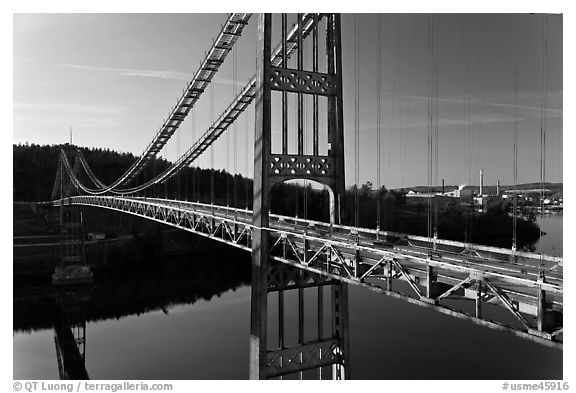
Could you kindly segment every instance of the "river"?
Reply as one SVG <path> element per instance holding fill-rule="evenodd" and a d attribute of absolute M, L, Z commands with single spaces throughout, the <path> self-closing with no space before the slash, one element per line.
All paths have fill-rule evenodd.
<path fill-rule="evenodd" d="M 86 316 L 85 367 L 90 379 L 247 379 L 248 373 L 250 307 L 250 255 L 239 251 L 218 256 L 204 255 L 170 258 L 136 273 L 119 272 L 115 278 L 96 279 L 94 287 L 87 296 Z M 350 362 L 353 379 L 562 379 L 562 351 L 531 342 L 356 287 L 350 286 L 349 302 L 350 316 Z M 53 298 L 44 284 L 14 286 L 13 378 L 18 379 L 59 379 L 58 358 L 55 344 Z M 546 250 L 562 255 L 562 215 L 538 217 L 548 235 L 537 244 L 537 251 Z M 35 295 L 28 295 L 33 287 Z"/>
<path fill-rule="evenodd" d="M 537 241 L 535 245 L 536 248 L 536 252 L 550 255 L 559 256 L 563 255 L 563 214 L 546 214 L 544 215 L 537 215 L 537 222 L 540 227 L 546 234 Z"/>

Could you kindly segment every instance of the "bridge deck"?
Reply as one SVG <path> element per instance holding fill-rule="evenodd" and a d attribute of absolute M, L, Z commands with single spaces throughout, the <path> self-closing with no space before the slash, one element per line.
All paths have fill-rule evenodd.
<path fill-rule="evenodd" d="M 498 248 L 381 231 L 337 225 L 291 217 L 271 215 L 269 232 L 273 246 L 272 255 L 277 261 L 362 286 L 452 315 L 513 333 L 536 341 L 557 345 L 562 332 L 563 296 L 562 258 Z M 116 210 L 154 220 L 205 236 L 245 250 L 251 251 L 252 214 L 251 210 L 156 198 L 95 196 L 76 196 L 64 202 Z M 53 206 L 59 206 L 60 201 L 52 201 Z"/>

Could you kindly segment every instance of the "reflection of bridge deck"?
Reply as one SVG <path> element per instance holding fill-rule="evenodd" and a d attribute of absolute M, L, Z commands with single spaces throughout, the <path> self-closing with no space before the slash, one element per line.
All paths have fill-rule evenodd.
<path fill-rule="evenodd" d="M 561 344 L 554 341 L 562 331 L 563 297 L 562 258 L 519 252 L 504 249 L 429 238 L 336 225 L 271 214 L 269 229 L 273 246 L 272 255 L 275 260 L 346 282 L 358 285 L 448 314 L 536 341 L 556 346 Z M 120 211 L 177 227 L 245 250 L 250 252 L 253 223 L 252 211 L 167 199 L 99 196 L 77 196 L 69 198 L 70 204 L 100 207 Z M 485 304 L 502 305 L 509 313 L 499 312 Z M 476 308 L 468 302 L 454 302 L 459 299 L 474 299 Z M 392 290 L 392 282 L 403 281 Z M 538 278 L 542 269 L 545 279 Z M 59 206 L 61 202 L 55 201 L 53 206 Z"/>

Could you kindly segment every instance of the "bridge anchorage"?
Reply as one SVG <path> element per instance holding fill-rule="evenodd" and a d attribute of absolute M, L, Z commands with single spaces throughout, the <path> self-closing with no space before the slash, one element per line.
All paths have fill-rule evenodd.
<path fill-rule="evenodd" d="M 317 371 L 319 377 L 350 378 L 350 355 L 348 335 L 348 285 L 352 284 L 448 315 L 553 347 L 562 347 L 563 319 L 563 287 L 562 258 L 520 251 L 343 225 L 339 220 L 344 193 L 344 167 L 341 20 L 339 14 L 297 14 L 297 25 L 288 31 L 286 15 L 258 15 L 257 72 L 213 125 L 168 169 L 142 185 L 125 188 L 119 187 L 130 180 L 160 151 L 194 103 L 187 98 L 193 90 L 194 100 L 198 99 L 239 36 L 251 14 L 232 14 L 184 96 L 182 101 L 138 161 L 118 180 L 107 186 L 96 178 L 80 153 L 72 167 L 62 151 L 51 206 L 60 207 L 62 220 L 74 223 L 62 238 L 81 239 L 81 210 L 66 216 L 63 211 L 86 206 L 104 208 L 163 223 L 252 253 L 252 282 L 250 344 L 250 379 L 265 379 Z M 255 98 L 253 210 L 163 198 L 135 196 L 140 191 L 168 180 L 206 151 L 229 127 Z M 328 222 L 270 214 L 270 194 L 273 187 L 285 181 L 318 182 L 327 188 L 330 197 Z M 298 338 L 292 342 L 288 338 L 285 308 L 294 304 L 298 310 Z M 280 19 L 281 43 L 272 51 L 272 18 Z M 304 44 L 305 39 L 312 40 L 312 70 L 304 69 Z M 317 329 L 304 329 L 305 306 L 315 311 Z M 289 97 L 296 96 L 295 126 L 288 128 Z M 79 243 L 70 243 L 70 261 L 81 267 Z M 325 38 L 325 70 L 319 70 L 320 35 Z M 97 188 L 89 188 L 80 182 L 77 173 L 82 168 Z M 312 99 L 312 127 L 306 121 L 304 100 Z M 326 110 L 325 124 L 320 124 L 320 102 Z M 327 152 L 320 152 L 320 138 L 326 141 Z M 295 52 L 295 66 L 290 65 L 289 59 Z M 273 109 L 274 97 L 282 104 Z M 307 139 L 313 141 L 306 150 Z"/>

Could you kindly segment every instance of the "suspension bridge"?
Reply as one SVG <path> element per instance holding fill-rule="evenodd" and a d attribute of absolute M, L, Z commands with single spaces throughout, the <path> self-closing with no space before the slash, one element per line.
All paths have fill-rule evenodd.
<path fill-rule="evenodd" d="M 337 14 L 297 14 L 293 25 L 289 26 L 287 15 L 229 14 L 197 70 L 151 142 L 133 164 L 113 182 L 104 184 L 78 149 L 72 164 L 66 153 L 61 152 L 51 200 L 41 204 L 60 208 L 62 261 L 54 275 L 56 283 L 90 277 L 90 270 L 83 262 L 82 207 L 94 207 L 112 210 L 169 225 L 250 252 L 252 256 L 252 292 L 250 350 L 250 377 L 255 379 L 272 378 L 332 365 L 332 378 L 350 378 L 348 338 L 348 285 L 354 285 L 548 346 L 562 347 L 563 319 L 563 259 L 558 257 L 516 250 L 516 225 L 511 249 L 440 239 L 437 234 L 438 209 L 429 202 L 428 219 L 428 237 L 381 230 L 379 213 L 376 230 L 359 226 L 359 204 L 357 187 L 355 198 L 355 226 L 343 225 L 341 216 L 345 187 L 341 17 Z M 214 142 L 227 132 L 250 105 L 255 105 L 253 201 L 252 208 L 215 204 L 213 177 L 210 204 L 150 195 L 150 191 L 172 179 L 209 149 L 214 164 Z M 137 184 L 146 173 L 144 169 L 156 158 L 206 91 L 252 19 L 257 19 L 257 40 L 256 73 L 236 95 L 224 111 L 200 137 L 164 171 Z M 329 194 L 329 222 L 270 213 L 270 192 L 276 185 L 293 180 L 320 183 Z M 429 185 L 437 184 L 438 119 L 437 60 L 432 39 L 428 139 L 429 143 L 428 172 Z M 298 291 L 298 344 L 289 346 L 285 340 L 284 291 Z M 316 308 L 318 329 L 315 340 L 304 340 L 304 306 Z M 359 101 L 355 99 L 355 158 L 359 157 Z M 310 69 L 304 66 L 304 40 L 312 40 Z M 318 288 L 317 306 L 306 302 L 304 289 Z M 268 317 L 272 293 L 277 301 L 278 321 L 270 321 Z M 323 325 L 327 309 L 330 315 L 329 335 Z M 281 40 L 272 48 L 272 31 L 277 31 Z M 358 45 L 357 41 L 355 87 L 358 91 Z M 312 110 L 311 128 L 304 113 L 309 105 Z M 321 48 L 325 51 L 322 71 L 319 66 Z M 295 113 L 294 126 L 288 127 L 289 117 Z M 358 185 L 359 166 L 356 161 L 355 180 Z M 321 151 L 321 139 L 326 141 L 326 152 Z M 329 299 L 324 299 L 324 287 L 329 288 Z M 269 335 L 277 342 L 270 347 Z M 296 104 L 289 112 L 289 102 Z M 378 151 L 378 172 L 381 164 Z M 296 144 L 288 143 L 293 136 Z"/>

